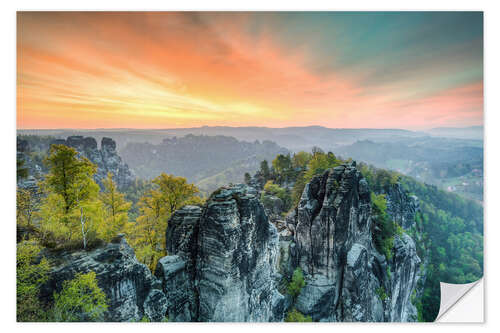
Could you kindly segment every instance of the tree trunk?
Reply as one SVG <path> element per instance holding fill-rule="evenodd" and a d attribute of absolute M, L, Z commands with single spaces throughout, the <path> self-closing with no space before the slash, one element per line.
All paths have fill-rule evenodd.
<path fill-rule="evenodd" d="M 81 227 L 83 238 L 83 248 L 86 249 L 87 242 L 86 241 L 85 224 L 85 220 L 86 220 L 83 214 L 83 208 L 80 208 L 81 216 L 80 214 Z"/>

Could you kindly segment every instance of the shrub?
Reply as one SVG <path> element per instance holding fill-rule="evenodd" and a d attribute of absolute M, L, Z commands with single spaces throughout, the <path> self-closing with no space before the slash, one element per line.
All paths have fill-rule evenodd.
<path fill-rule="evenodd" d="M 312 322 L 312 320 L 311 316 L 306 316 L 294 308 L 290 311 L 289 311 L 285 319 L 285 322 Z"/>
<path fill-rule="evenodd" d="M 305 282 L 302 270 L 299 267 L 294 270 L 293 274 L 292 279 L 287 288 L 289 294 L 294 298 L 296 298 L 300 293 L 302 289 L 305 285 Z"/>
<path fill-rule="evenodd" d="M 388 297 L 388 295 L 387 295 L 384 287 L 382 286 L 381 286 L 377 288 L 376 291 L 377 294 L 382 301 L 386 300 Z"/>
<path fill-rule="evenodd" d="M 50 268 L 48 261 L 44 258 L 37 263 L 37 257 L 41 249 L 38 245 L 32 242 L 23 241 L 17 245 L 16 270 L 17 278 L 16 283 L 17 311 L 16 316 L 18 321 L 42 321 L 46 319 L 45 312 L 39 300 L 39 291 L 41 286 L 47 281 Z"/>
<path fill-rule="evenodd" d="M 74 279 L 63 282 L 63 287 L 60 293 L 54 293 L 54 300 L 53 317 L 55 321 L 69 322 L 82 321 L 102 321 L 107 308 L 107 303 L 106 296 L 102 290 L 98 287 L 95 272 L 91 272 L 84 274 L 78 273 Z"/>

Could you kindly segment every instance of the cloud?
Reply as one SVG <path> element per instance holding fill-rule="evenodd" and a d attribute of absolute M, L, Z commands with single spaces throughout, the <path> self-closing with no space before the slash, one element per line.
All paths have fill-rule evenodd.
<path fill-rule="evenodd" d="M 24 12 L 18 14 L 18 128 L 89 127 L 134 127 L 149 128 L 186 127 L 206 125 L 261 126 L 321 125 L 335 127 L 417 127 L 432 124 L 442 125 L 479 121 L 482 117 L 482 97 L 456 93 L 457 89 L 471 89 L 469 80 L 459 80 L 447 74 L 446 63 L 433 61 L 428 57 L 420 58 L 419 67 L 408 69 L 396 64 L 393 71 L 384 73 L 383 68 L 366 61 L 357 68 L 317 71 L 318 66 L 310 66 L 318 45 L 304 42 L 294 46 L 283 42 L 282 34 L 288 29 L 282 25 L 278 35 L 274 15 L 242 13 L 105 13 Z M 333 63 L 341 63 L 336 51 L 327 58 Z M 427 116 L 436 111 L 442 116 L 431 119 Z M 419 70 L 426 63 L 430 63 L 426 71 Z M 453 67 L 455 73 L 462 73 L 459 68 Z M 314 36 L 315 41 L 322 38 Z"/>

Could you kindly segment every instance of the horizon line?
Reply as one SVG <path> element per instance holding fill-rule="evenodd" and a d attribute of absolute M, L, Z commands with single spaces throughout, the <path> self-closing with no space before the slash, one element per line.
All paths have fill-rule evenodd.
<path fill-rule="evenodd" d="M 144 128 L 122 127 L 116 127 L 118 128 L 111 127 L 89 128 L 73 128 L 69 127 L 55 128 L 16 128 L 16 131 L 28 131 L 39 130 L 43 131 L 64 130 L 72 130 L 77 131 L 82 130 L 86 131 L 95 130 L 143 130 L 147 131 L 154 130 L 158 131 L 177 130 L 212 128 L 228 128 L 232 129 L 245 128 L 270 129 L 279 129 L 302 128 L 320 128 L 332 130 L 396 130 L 414 132 L 428 131 L 435 129 L 461 129 L 480 128 L 484 128 L 484 125 L 474 125 L 459 127 L 454 126 L 444 127 L 442 126 L 423 129 L 391 128 L 349 127 L 328 127 L 319 125 L 299 126 L 272 127 L 262 126 L 235 126 L 217 125 L 213 126 L 203 125 L 204 126 L 192 127 L 162 128 Z"/>

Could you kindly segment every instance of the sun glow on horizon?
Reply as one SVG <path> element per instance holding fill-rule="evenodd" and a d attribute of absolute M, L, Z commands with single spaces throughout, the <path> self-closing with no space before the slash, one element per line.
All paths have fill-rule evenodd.
<path fill-rule="evenodd" d="M 318 23 L 300 12 L 290 18 L 274 13 L 193 13 L 19 12 L 17 38 L 17 127 L 23 128 L 169 128 L 211 126 L 258 126 L 277 127 L 318 125 L 335 128 L 405 128 L 414 129 L 443 126 L 483 125 L 482 36 L 470 36 L 465 40 L 454 41 L 451 33 L 449 44 L 437 51 L 445 56 L 416 56 L 412 53 L 435 42 L 421 30 L 424 25 L 415 23 L 401 37 L 396 30 L 392 47 L 381 53 L 374 44 L 371 50 L 355 50 L 363 40 L 355 31 L 344 36 L 327 32 L 340 30 L 342 17 L 333 16 Z M 416 51 L 402 42 L 409 36 L 414 36 Z M 296 35 L 287 27 L 291 24 L 304 26 Z M 373 33 L 373 40 L 389 43 L 384 37 Z M 481 50 L 471 53 L 471 46 L 481 45 Z M 397 24 L 387 19 L 389 23 L 381 22 L 382 27 Z M 389 56 L 398 60 L 389 65 Z M 321 31 L 314 29 L 320 23 Z M 459 19 L 449 18 L 453 23 Z"/>

